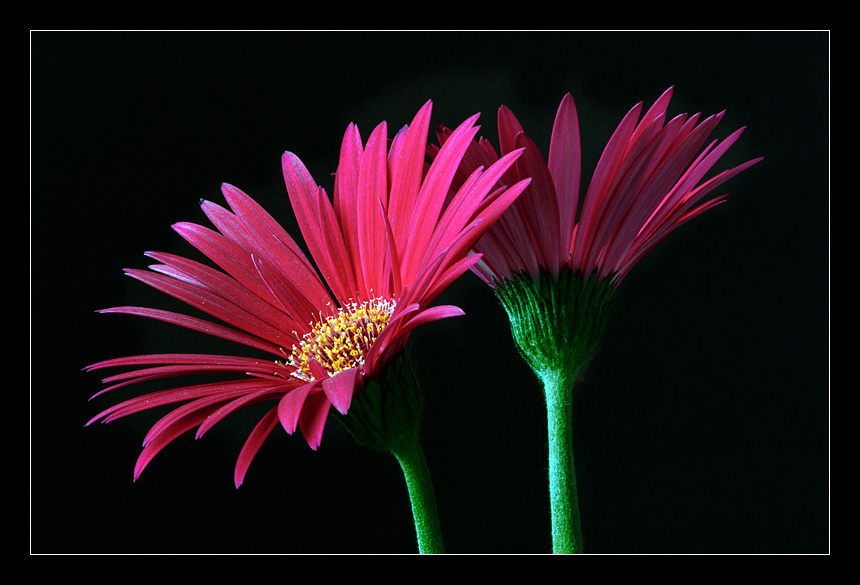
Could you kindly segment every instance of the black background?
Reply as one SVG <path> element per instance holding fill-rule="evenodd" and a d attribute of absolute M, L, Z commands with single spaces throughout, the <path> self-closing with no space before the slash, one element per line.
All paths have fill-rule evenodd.
<path fill-rule="evenodd" d="M 637 101 L 653 102 L 669 85 L 676 88 L 669 114 L 728 111 L 713 136 L 720 139 L 742 125 L 749 129 L 718 166 L 719 170 L 760 155 L 766 160 L 724 185 L 729 202 L 684 226 L 635 267 L 619 291 L 606 341 L 577 394 L 575 438 L 586 550 L 593 553 L 828 553 L 829 549 L 829 38 L 828 32 L 245 32 L 32 32 L 31 43 L 31 325 L 30 547 L 33 553 L 413 553 L 416 549 L 405 486 L 394 459 L 358 448 L 331 419 L 319 450 L 313 453 L 300 437 L 275 432 L 257 457 L 239 491 L 231 483 L 235 459 L 259 411 L 239 413 L 198 440 L 184 436 L 158 455 L 135 484 L 131 473 L 144 435 L 161 411 L 85 428 L 87 419 L 129 393 L 87 400 L 100 389 L 99 374 L 81 372 L 84 365 L 111 357 L 168 350 L 247 354 L 248 350 L 152 321 L 120 315 L 97 315 L 96 309 L 128 304 L 175 308 L 168 297 L 122 275 L 121 268 L 147 266 L 146 249 L 199 257 L 169 226 L 178 220 L 208 224 L 197 204 L 201 197 L 221 203 L 220 184 L 227 181 L 250 193 L 299 239 L 280 172 L 282 151 L 295 151 L 329 192 L 344 128 L 356 121 L 364 138 L 384 119 L 392 136 L 429 99 L 434 100 L 434 121 L 455 125 L 481 111 L 482 134 L 497 142 L 495 115 L 499 104 L 510 106 L 545 153 L 555 110 L 565 91 L 573 93 L 583 130 L 585 180 L 615 126 Z M 512 346 L 505 316 L 489 290 L 468 273 L 438 301 L 461 305 L 468 316 L 425 326 L 412 338 L 427 398 L 423 435 L 449 553 L 544 553 L 549 551 L 544 411 L 539 386 Z"/>

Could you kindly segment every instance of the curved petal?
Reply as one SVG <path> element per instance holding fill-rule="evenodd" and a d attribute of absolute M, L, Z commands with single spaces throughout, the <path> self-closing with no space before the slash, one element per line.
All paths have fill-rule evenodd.
<path fill-rule="evenodd" d="M 302 433 L 311 449 L 316 450 L 320 444 L 325 424 L 331 405 L 331 403 L 324 392 L 316 392 L 309 395 L 306 400 L 300 416 L 299 422 Z"/>
<path fill-rule="evenodd" d="M 170 426 L 161 431 L 156 437 L 145 445 L 134 467 L 133 476 L 134 482 L 138 479 L 145 468 L 160 451 L 176 438 L 199 424 L 204 420 L 213 409 L 211 407 L 208 409 L 192 413 L 188 416 L 173 422 Z"/>
<path fill-rule="evenodd" d="M 280 422 L 288 434 L 293 434 L 297 428 L 303 407 L 308 397 L 316 382 L 310 382 L 293 390 L 282 397 L 277 406 L 278 417 Z"/>
<path fill-rule="evenodd" d="M 349 409 L 354 392 L 356 383 L 357 368 L 349 368 L 333 375 L 323 380 L 322 385 L 323 390 L 328 399 L 338 412 L 346 415 Z"/>
<path fill-rule="evenodd" d="M 234 472 L 234 483 L 237 489 L 241 486 L 249 467 L 262 445 L 277 425 L 279 420 L 277 407 L 272 407 L 261 419 L 254 428 L 248 437 L 239 455 Z"/>
<path fill-rule="evenodd" d="M 401 332 L 405 333 L 421 325 L 446 318 L 462 316 L 466 313 L 459 307 L 451 305 L 439 305 L 427 309 L 417 314 L 404 323 L 402 327 Z"/>

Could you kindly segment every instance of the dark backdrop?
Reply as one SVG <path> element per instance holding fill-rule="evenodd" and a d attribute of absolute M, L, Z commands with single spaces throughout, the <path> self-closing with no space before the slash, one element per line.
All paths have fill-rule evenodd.
<path fill-rule="evenodd" d="M 766 160 L 728 183 L 729 202 L 686 225 L 641 262 L 622 285 L 604 346 L 577 395 L 575 431 L 585 546 L 592 553 L 824 553 L 829 551 L 829 36 L 826 32 L 612 33 L 571 32 L 233 33 L 31 32 L 31 323 L 30 546 L 34 553 L 412 553 L 416 548 L 405 486 L 394 459 L 358 448 L 331 419 L 319 451 L 311 452 L 300 437 L 276 432 L 256 459 L 241 490 L 232 487 L 233 464 L 258 412 L 239 413 L 198 441 L 183 436 L 159 455 L 136 483 L 130 479 L 143 436 L 161 411 L 84 429 L 85 421 L 126 393 L 87 401 L 100 388 L 99 375 L 81 372 L 85 365 L 108 357 L 175 350 L 247 353 L 241 348 L 140 318 L 94 313 L 99 308 L 128 304 L 168 307 L 171 299 L 123 275 L 121 268 L 147 266 L 146 249 L 198 256 L 169 226 L 176 221 L 206 222 L 197 200 L 221 201 L 219 185 L 227 181 L 250 193 L 298 238 L 280 172 L 282 151 L 296 151 L 323 185 L 330 187 L 343 130 L 353 120 L 365 136 L 383 119 L 394 134 L 428 98 L 434 100 L 434 121 L 453 125 L 480 111 L 483 134 L 496 141 L 495 109 L 508 104 L 544 150 L 556 108 L 565 91 L 575 98 L 582 121 L 585 177 L 620 118 L 638 101 L 653 102 L 669 85 L 677 87 L 669 114 L 728 111 L 713 137 L 749 127 L 718 168 L 763 155 Z M 544 414 L 539 387 L 511 344 L 506 318 L 488 289 L 469 273 L 438 301 L 462 305 L 468 316 L 431 325 L 415 333 L 414 346 L 427 398 L 423 434 L 449 553 L 543 553 L 549 551 Z"/>

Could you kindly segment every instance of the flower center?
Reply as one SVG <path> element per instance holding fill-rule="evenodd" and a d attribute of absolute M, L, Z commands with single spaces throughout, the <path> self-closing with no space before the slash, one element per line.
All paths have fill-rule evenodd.
<path fill-rule="evenodd" d="M 362 365 L 371 346 L 388 323 L 395 305 L 395 301 L 377 298 L 366 302 L 347 304 L 338 310 L 338 314 L 324 319 L 314 324 L 310 332 L 306 333 L 298 346 L 294 346 L 288 364 L 296 368 L 292 375 L 297 378 L 308 381 L 315 379 L 310 367 L 311 360 L 316 360 L 330 375 L 346 369 Z"/>

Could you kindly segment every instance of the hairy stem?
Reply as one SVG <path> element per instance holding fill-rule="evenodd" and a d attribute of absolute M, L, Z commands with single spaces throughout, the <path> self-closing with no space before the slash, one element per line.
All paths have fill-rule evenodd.
<path fill-rule="evenodd" d="M 443 539 L 437 511 L 435 496 L 428 465 L 416 433 L 406 437 L 390 450 L 400 464 L 405 478 L 410 499 L 417 536 L 419 552 L 423 554 L 440 554 L 444 553 Z"/>
<path fill-rule="evenodd" d="M 547 406 L 549 474 L 549 488 L 551 511 L 553 553 L 560 554 L 583 553 L 583 548 L 572 440 L 572 392 L 573 382 L 563 373 L 552 372 L 541 375 L 544 386 Z"/>

